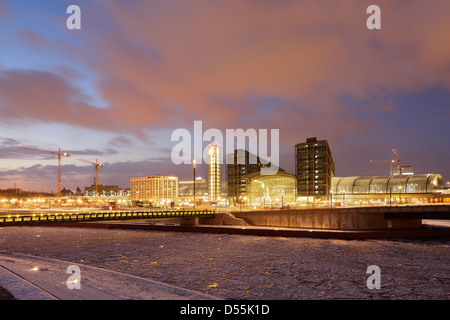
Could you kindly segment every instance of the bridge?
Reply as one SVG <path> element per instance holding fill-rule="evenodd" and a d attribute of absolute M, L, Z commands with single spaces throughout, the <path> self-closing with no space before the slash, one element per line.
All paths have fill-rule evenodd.
<path fill-rule="evenodd" d="M 450 205 L 416 205 L 412 206 L 354 207 L 268 210 L 235 211 L 221 212 L 213 210 L 160 210 L 77 212 L 53 212 L 49 211 L 39 212 L 18 212 L 0 213 L 0 226 L 35 225 L 44 225 L 60 223 L 73 223 L 118 220 L 136 220 L 140 219 L 169 222 L 184 225 L 211 225 L 218 226 L 227 225 L 300 228 L 346 230 L 411 230 L 421 228 L 423 219 L 443 219 L 450 220 Z"/>
<path fill-rule="evenodd" d="M 212 210 L 179 210 L 127 211 L 69 212 L 0 212 L 0 227 L 9 226 L 56 226 L 119 229 L 154 230 L 184 232 L 219 233 L 270 236 L 301 237 L 348 239 L 411 238 L 450 238 L 450 228 L 422 228 L 422 219 L 450 219 L 450 205 L 434 205 L 428 206 L 368 207 L 318 208 L 309 209 L 242 211 L 217 212 Z M 158 222 L 162 221 L 170 223 L 156 224 L 150 221 Z"/>
<path fill-rule="evenodd" d="M 84 222 L 95 221 L 118 220 L 143 219 L 156 219 L 179 218 L 199 218 L 212 217 L 216 214 L 215 211 L 209 210 L 155 210 L 153 211 L 109 211 L 87 212 L 14 212 L 0 213 L 0 226 L 37 225 L 66 222 Z"/>

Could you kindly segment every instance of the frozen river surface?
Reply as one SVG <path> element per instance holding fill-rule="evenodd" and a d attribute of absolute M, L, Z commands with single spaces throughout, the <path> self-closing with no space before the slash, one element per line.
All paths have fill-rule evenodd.
<path fill-rule="evenodd" d="M 166 283 L 227 299 L 263 299 L 280 300 L 303 299 L 441 299 L 448 300 L 450 296 L 450 240 L 370 240 L 358 241 L 230 235 L 149 231 L 48 227 L 0 227 L 0 251 L 22 253 L 64 260 L 80 266 L 89 265 Z M 381 289 L 368 289 L 366 282 L 370 274 L 365 274 L 369 265 L 377 265 L 381 272 Z"/>

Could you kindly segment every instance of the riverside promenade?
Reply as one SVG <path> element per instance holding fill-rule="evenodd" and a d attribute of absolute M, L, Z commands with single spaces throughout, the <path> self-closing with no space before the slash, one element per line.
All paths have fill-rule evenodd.
<path fill-rule="evenodd" d="M 76 278 L 71 279 L 73 273 L 68 271 L 69 267 L 75 265 L 71 262 L 25 254 L 0 252 L 0 286 L 8 292 L 3 291 L 3 297 L 7 300 L 12 298 L 16 300 L 145 300 L 208 300 L 216 298 L 201 293 L 167 284 L 101 268 L 83 265 L 80 268 L 80 288 L 76 287 L 74 282 Z"/>

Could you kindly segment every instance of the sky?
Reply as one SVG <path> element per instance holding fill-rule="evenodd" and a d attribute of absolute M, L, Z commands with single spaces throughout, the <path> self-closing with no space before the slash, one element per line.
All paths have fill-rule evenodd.
<path fill-rule="evenodd" d="M 128 188 L 132 177 L 160 174 L 178 176 L 180 180 L 192 179 L 192 165 L 173 163 L 170 153 L 178 142 L 171 139 L 172 132 L 181 128 L 193 133 L 194 121 L 202 121 L 203 130 L 252 129 L 279 130 L 279 149 L 280 167 L 294 174 L 295 145 L 312 136 L 329 142 L 336 167 L 336 176 L 385 175 L 389 174 L 389 163 L 370 163 L 370 160 L 394 160 L 393 148 L 398 149 L 400 164 L 412 164 L 415 173 L 441 173 L 446 181 L 450 181 L 450 18 L 450 2 L 446 0 L 423 1 L 419 0 L 214 0 L 130 0 L 66 1 L 0 0 L 0 188 L 18 188 L 34 191 L 57 191 L 57 159 L 55 155 L 18 148 L 19 145 L 45 150 L 70 152 L 73 156 L 62 159 L 62 187 L 74 190 L 78 185 L 82 190 L 93 183 L 94 167 L 77 159 L 106 163 L 99 171 L 99 183 Z M 381 30 L 367 29 L 367 6 L 377 4 L 381 10 Z M 71 4 L 79 6 L 81 13 L 81 29 L 68 29 L 66 23 L 72 14 L 66 11 Z M 207 178 L 207 168 L 205 164 L 197 167 L 197 174 Z"/>

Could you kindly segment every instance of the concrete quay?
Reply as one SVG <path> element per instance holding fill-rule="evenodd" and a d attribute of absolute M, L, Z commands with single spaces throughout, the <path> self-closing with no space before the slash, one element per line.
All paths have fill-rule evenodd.
<path fill-rule="evenodd" d="M 224 213 L 217 213 L 214 217 L 197 219 L 200 224 L 227 225 L 241 225 L 275 227 L 304 228 L 313 229 L 354 230 L 416 230 L 422 227 L 422 219 L 450 219 L 450 206 L 446 205 L 440 205 L 438 206 L 413 206 L 379 207 L 360 207 L 328 208 L 302 209 L 278 210 L 236 211 Z"/>
<path fill-rule="evenodd" d="M 58 227 L 87 228 L 138 230 L 172 232 L 205 233 L 220 234 L 247 235 L 259 236 L 309 238 L 324 239 L 358 240 L 373 239 L 413 239 L 450 238 L 450 227 L 429 227 L 413 230 L 336 230 L 332 229 L 326 230 L 301 228 L 271 227 L 240 225 L 189 225 L 167 224 L 156 224 L 147 220 L 137 221 L 129 221 L 115 221 L 106 223 L 98 222 L 55 223 L 47 226 Z"/>

